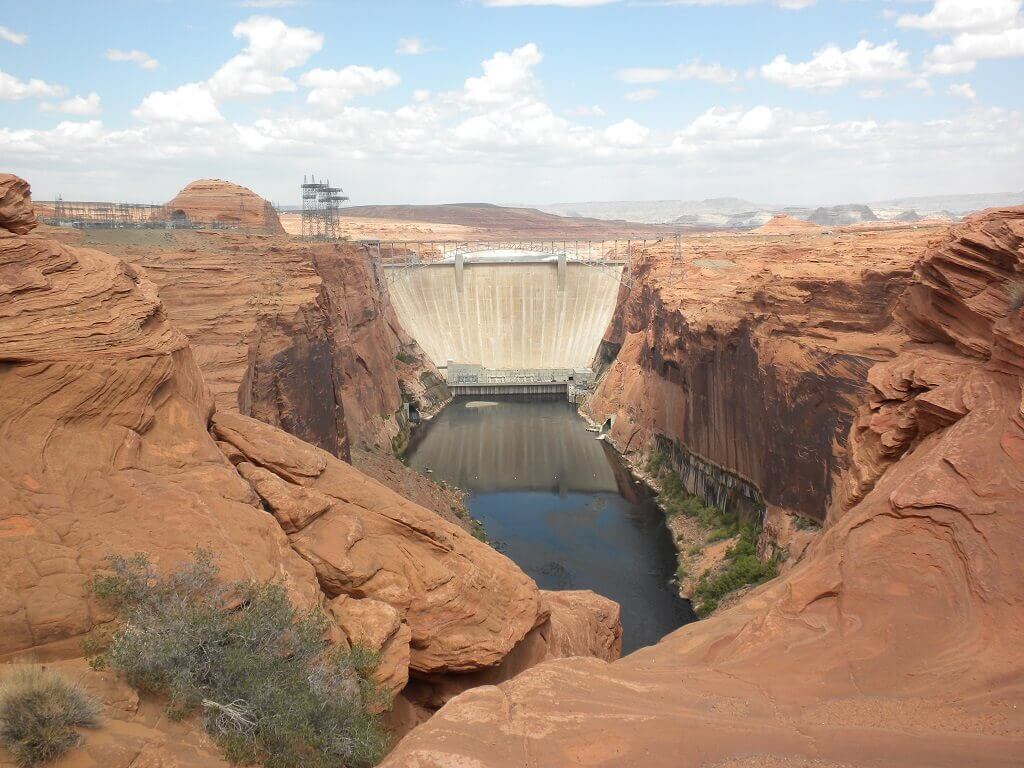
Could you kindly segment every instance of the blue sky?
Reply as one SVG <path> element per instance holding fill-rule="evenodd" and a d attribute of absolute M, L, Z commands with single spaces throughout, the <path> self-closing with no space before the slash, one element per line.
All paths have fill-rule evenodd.
<path fill-rule="evenodd" d="M 294 203 L 301 174 L 313 171 L 343 185 L 356 203 L 483 201 L 524 203 L 735 196 L 771 203 L 838 203 L 919 194 L 1020 190 L 1024 176 L 1024 131 L 1020 84 L 1024 78 L 1024 19 L 1021 0 L 469 0 L 446 2 L 343 2 L 280 0 L 124 2 L 54 2 L 0 6 L 0 166 L 29 178 L 38 197 L 163 201 L 194 177 L 227 177 L 281 203 Z"/>

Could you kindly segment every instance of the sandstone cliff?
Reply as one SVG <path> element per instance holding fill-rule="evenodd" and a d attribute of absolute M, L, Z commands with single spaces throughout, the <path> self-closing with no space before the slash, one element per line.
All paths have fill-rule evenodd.
<path fill-rule="evenodd" d="M 23 180 L 0 174 L 0 563 L 0 658 L 72 659 L 81 654 L 81 637 L 110 615 L 86 593 L 85 584 L 106 555 L 146 552 L 161 570 L 185 561 L 197 545 L 212 551 L 227 577 L 283 582 L 298 606 L 321 606 L 334 620 L 334 641 L 366 644 L 383 655 L 377 678 L 396 697 L 396 710 L 413 712 L 406 728 L 431 710 L 400 695 L 411 677 L 421 680 L 419 690 L 469 687 L 488 672 L 496 682 L 542 658 L 568 654 L 618 655 L 618 607 L 599 597 L 547 597 L 507 558 L 428 510 L 400 496 L 329 453 L 268 424 L 216 407 L 185 337 L 169 322 L 155 286 L 136 268 L 100 251 L 66 246 L 32 232 L 34 219 Z M 108 738 L 131 731 L 132 750 L 96 751 L 111 768 L 133 765 L 141 750 L 153 763 L 203 764 L 207 754 L 183 728 L 152 720 L 153 707 L 118 715 L 108 701 Z M 542 650 L 524 661 L 522 646 Z"/>
<path fill-rule="evenodd" d="M 241 412 L 275 425 L 342 458 L 348 458 L 452 521 L 459 521 L 452 508 L 460 509 L 459 498 L 389 458 L 408 433 L 401 406 L 406 401 L 426 416 L 437 411 L 451 397 L 442 377 L 397 321 L 383 281 L 364 248 L 354 243 L 310 244 L 239 232 L 165 232 L 97 230 L 68 234 L 51 230 L 53 234 L 98 247 L 141 267 L 157 285 L 171 321 L 188 336 L 198 364 L 220 410 Z"/>
<path fill-rule="evenodd" d="M 847 440 L 850 468 L 842 477 L 826 530 L 789 574 L 754 591 L 729 611 L 674 632 L 658 644 L 609 665 L 592 659 L 543 664 L 498 687 L 477 689 L 460 696 L 400 745 L 385 766 L 561 766 L 574 764 L 628 766 L 1011 766 L 1024 754 L 1024 613 L 1024 517 L 1024 383 L 1020 345 L 1024 330 L 1019 289 L 1024 270 L 1024 208 L 975 216 L 930 249 L 895 306 L 903 342 L 868 370 L 866 390 Z M 787 430 L 779 411 L 765 411 L 766 430 Z M 727 388 L 752 386 L 734 376 Z"/>
<path fill-rule="evenodd" d="M 795 234 L 783 240 L 752 235 L 689 239 L 678 262 L 668 246 L 639 255 L 633 267 L 633 290 L 620 292 L 619 305 L 601 349 L 608 368 L 588 408 L 598 421 L 614 415 L 613 442 L 625 454 L 647 448 L 659 435 L 676 448 L 689 489 L 723 506 L 742 501 L 743 486 L 722 485 L 728 472 L 758 491 L 762 502 L 822 520 L 834 479 L 845 465 L 841 444 L 866 390 L 865 374 L 873 363 L 894 357 L 906 335 L 891 323 L 893 308 L 927 242 L 941 230 L 908 230 L 880 233 Z"/>
<path fill-rule="evenodd" d="M 284 230 L 277 214 L 270 202 L 264 199 L 248 188 L 221 179 L 200 179 L 192 182 L 185 186 L 166 206 L 172 217 L 184 216 L 194 223 L 209 225 L 220 225 L 264 231 L 283 235 Z"/>

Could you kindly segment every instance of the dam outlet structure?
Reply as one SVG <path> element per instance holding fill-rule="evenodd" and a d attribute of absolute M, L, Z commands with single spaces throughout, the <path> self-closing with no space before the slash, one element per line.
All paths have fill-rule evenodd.
<path fill-rule="evenodd" d="M 406 245 L 399 251 L 392 243 L 382 263 L 393 305 L 401 323 L 443 373 L 454 395 L 563 394 L 573 399 L 593 382 L 592 362 L 615 308 L 620 286 L 628 283 L 631 243 L 608 249 L 587 241 L 472 243 Z"/>

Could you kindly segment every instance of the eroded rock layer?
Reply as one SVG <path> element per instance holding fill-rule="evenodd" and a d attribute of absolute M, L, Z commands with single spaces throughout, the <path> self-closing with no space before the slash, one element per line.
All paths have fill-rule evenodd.
<path fill-rule="evenodd" d="M 383 281 L 364 248 L 355 244 L 308 244 L 270 236 L 224 231 L 160 231 L 91 230 L 69 234 L 51 229 L 52 234 L 103 249 L 143 268 L 157 285 L 171 321 L 187 334 L 198 364 L 220 411 L 238 411 L 275 425 L 338 456 L 348 458 L 456 523 L 459 500 L 391 458 L 392 449 L 404 440 L 403 400 L 427 415 L 436 411 L 451 397 L 441 376 L 396 320 Z"/>
<path fill-rule="evenodd" d="M 423 768 L 455 765 L 552 767 L 569 765 L 650 766 L 1012 766 L 1024 752 L 1024 563 L 1020 556 L 1024 542 L 1024 385 L 1018 341 L 1024 334 L 1019 285 L 1024 275 L 1024 208 L 977 215 L 930 247 L 895 306 L 901 341 L 870 368 L 848 437 L 848 461 L 825 530 L 788 574 L 751 592 L 732 609 L 677 631 L 657 644 L 609 665 L 596 659 L 564 659 L 532 668 L 501 686 L 475 689 L 456 698 L 401 744 L 384 765 Z M 784 413 L 768 410 L 762 415 L 766 429 L 785 431 Z M 820 292 L 803 298 L 811 307 L 820 306 Z M 783 478 L 794 465 L 781 464 Z"/>
<path fill-rule="evenodd" d="M 87 749 L 68 756 L 119 768 L 141 765 L 220 765 L 220 758 L 193 721 L 177 725 L 157 716 L 159 702 L 145 701 L 110 676 L 84 672 L 82 637 L 112 616 L 88 592 L 85 585 L 108 556 L 144 553 L 163 571 L 190 559 L 196 546 L 211 551 L 225 578 L 281 582 L 298 608 L 320 608 L 332 622 L 327 641 L 367 646 L 381 655 L 376 679 L 415 720 L 430 714 L 428 707 L 415 710 L 402 693 L 412 675 L 421 677 L 420 690 L 464 690 L 482 679 L 496 683 L 544 658 L 566 654 L 617 657 L 621 635 L 616 604 L 592 594 L 545 595 L 512 562 L 459 527 L 400 496 L 333 455 L 277 428 L 233 411 L 218 412 L 184 335 L 169 322 L 155 286 L 135 267 L 98 250 L 67 246 L 37 235 L 26 183 L 0 174 L 0 588 L 0 660 L 53 662 L 86 678 L 104 702 L 105 726 L 89 736 Z M 539 656 L 522 654 L 524 646 L 543 648 Z"/>
<path fill-rule="evenodd" d="M 248 188 L 221 179 L 202 179 L 188 183 L 166 206 L 171 217 L 185 217 L 194 224 L 221 225 L 265 231 L 271 233 L 285 233 L 273 205 Z"/>
<path fill-rule="evenodd" d="M 731 472 L 758 488 L 767 503 L 822 519 L 833 480 L 845 464 L 841 444 L 866 389 L 865 374 L 874 362 L 892 358 L 907 336 L 891 322 L 895 302 L 909 282 L 913 265 L 937 230 L 905 230 L 881 233 L 796 234 L 782 239 L 751 235 L 689 239 L 679 259 L 670 246 L 656 248 L 640 256 L 633 268 L 634 288 L 620 293 L 619 306 L 601 349 L 609 368 L 588 407 L 598 421 L 614 415 L 613 442 L 625 453 L 646 449 L 657 435 L 666 438 L 710 467 Z"/>

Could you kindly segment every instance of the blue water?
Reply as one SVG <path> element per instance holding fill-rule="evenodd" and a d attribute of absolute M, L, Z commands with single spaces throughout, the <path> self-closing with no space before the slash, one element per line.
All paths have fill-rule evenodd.
<path fill-rule="evenodd" d="M 467 490 L 470 514 L 482 522 L 492 545 L 507 554 L 544 589 L 591 589 L 620 603 L 622 614 L 624 653 L 655 642 L 667 633 L 695 619 L 689 603 L 679 598 L 672 582 L 676 565 L 675 553 L 661 513 L 645 489 L 629 476 L 616 453 L 584 429 L 585 423 L 565 401 L 522 402 L 497 400 L 481 407 L 460 398 L 416 434 L 408 454 L 409 466 Z"/>

